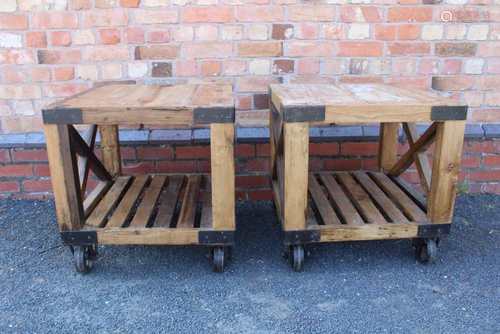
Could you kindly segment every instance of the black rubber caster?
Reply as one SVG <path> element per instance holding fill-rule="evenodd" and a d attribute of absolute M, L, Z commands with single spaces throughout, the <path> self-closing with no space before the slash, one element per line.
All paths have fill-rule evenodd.
<path fill-rule="evenodd" d="M 301 245 L 292 245 L 294 246 L 290 246 L 290 251 L 289 255 L 290 263 L 294 271 L 298 272 L 302 271 L 303 267 L 304 259 L 304 247 Z"/>
<path fill-rule="evenodd" d="M 76 271 L 80 273 L 89 273 L 92 268 L 95 257 L 98 253 L 94 253 L 97 249 L 93 246 L 73 246 L 73 252 L 74 260 Z"/>
<path fill-rule="evenodd" d="M 227 259 L 227 256 L 226 251 L 224 247 L 214 247 L 212 250 L 212 267 L 214 272 L 222 273 L 224 270 Z"/>
<path fill-rule="evenodd" d="M 421 239 L 414 243 L 415 247 L 415 252 L 417 260 L 422 263 L 432 263 L 437 260 L 438 248 L 438 240 L 434 239 Z"/>

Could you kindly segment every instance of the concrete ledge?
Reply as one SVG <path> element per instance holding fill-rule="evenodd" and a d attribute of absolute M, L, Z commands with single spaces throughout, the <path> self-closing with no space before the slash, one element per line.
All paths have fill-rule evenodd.
<path fill-rule="evenodd" d="M 205 143 L 209 142 L 210 130 L 206 128 L 198 129 L 164 129 L 142 130 L 120 130 L 120 139 L 123 144 L 157 144 L 170 142 L 182 144 Z M 372 141 L 378 139 L 379 125 L 373 126 L 344 126 L 310 127 L 310 136 L 312 141 Z M 0 148 L 25 147 L 43 147 L 45 143 L 44 133 L 23 133 L 21 134 L 0 134 Z M 467 124 L 465 136 L 470 139 L 492 139 L 496 138 L 500 139 L 500 124 L 487 124 L 483 125 L 475 124 Z M 237 142 L 267 142 L 269 137 L 269 129 L 266 127 L 238 127 L 236 130 Z M 423 133 L 428 126 L 420 125 L 417 128 L 419 133 Z M 404 140 L 402 129 L 400 132 L 400 140 Z M 97 139 L 97 143 L 100 139 L 98 135 Z"/>

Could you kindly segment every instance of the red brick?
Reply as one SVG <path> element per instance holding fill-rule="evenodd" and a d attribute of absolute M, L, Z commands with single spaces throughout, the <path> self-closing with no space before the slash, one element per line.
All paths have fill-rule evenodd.
<path fill-rule="evenodd" d="M 388 22 L 426 22 L 432 20 L 432 11 L 433 11 L 432 7 L 426 7 L 422 6 L 420 7 L 406 7 L 399 6 L 395 7 L 388 8 Z"/>
<path fill-rule="evenodd" d="M 340 151 L 343 156 L 349 155 L 353 155 L 372 156 L 378 154 L 378 143 L 370 142 L 346 142 L 341 144 Z"/>
<path fill-rule="evenodd" d="M 361 162 L 363 171 L 364 170 L 369 170 L 374 171 L 378 170 L 378 160 L 376 159 L 363 159 Z"/>
<path fill-rule="evenodd" d="M 255 157 L 255 145 L 251 144 L 237 144 L 235 147 L 235 156 L 241 158 Z"/>
<path fill-rule="evenodd" d="M 66 81 L 73 80 L 74 78 L 74 68 L 72 67 L 58 67 L 53 69 L 53 73 L 55 81 Z"/>
<path fill-rule="evenodd" d="M 500 155 L 488 155 L 483 157 L 483 163 L 484 165 L 489 167 L 500 168 Z M 500 152 L 496 152 L 499 153 L 500 153 Z M 478 157 L 477 159 L 479 159 Z"/>
<path fill-rule="evenodd" d="M 283 21 L 284 17 L 284 6 L 236 6 L 236 15 L 237 21 L 244 22 L 276 22 Z"/>
<path fill-rule="evenodd" d="M 122 146 L 120 149 L 120 153 L 122 160 L 133 160 L 137 158 L 136 154 L 136 150 L 135 147 L 127 146 Z"/>
<path fill-rule="evenodd" d="M 288 6 L 288 19 L 291 21 L 296 21 L 300 22 L 307 21 L 333 21 L 335 17 L 335 7 L 331 5 L 318 5 L 316 4 L 312 6 L 308 4 L 306 5 L 298 5 Z"/>
<path fill-rule="evenodd" d="M 222 62 L 218 61 L 205 61 L 201 63 L 201 75 L 206 77 L 209 76 L 218 76 L 221 74 L 222 70 Z"/>
<path fill-rule="evenodd" d="M 445 91 L 450 91 L 465 90 L 469 89 L 473 86 L 475 81 L 473 76 L 448 76 L 444 77 L 438 76 L 433 76 L 432 79 L 432 88 L 436 90 Z"/>
<path fill-rule="evenodd" d="M 273 74 L 292 73 L 294 72 L 294 60 L 288 59 L 276 59 L 278 60 L 274 60 L 273 65 L 272 72 Z"/>
<path fill-rule="evenodd" d="M 51 45 L 56 46 L 67 46 L 71 45 L 72 42 L 71 33 L 67 31 L 55 31 L 50 33 Z"/>
<path fill-rule="evenodd" d="M 270 164 L 269 159 L 261 159 L 255 158 L 257 159 L 253 159 L 246 161 L 238 161 L 236 170 L 239 172 L 269 172 L 269 170 Z"/>
<path fill-rule="evenodd" d="M 482 187 L 482 191 L 486 193 L 489 193 L 500 194 L 500 183 L 492 183 L 488 184 L 484 184 Z"/>
<path fill-rule="evenodd" d="M 188 160 L 186 161 L 159 161 L 157 164 L 157 172 L 162 173 L 193 173 L 197 171 L 197 165 L 195 160 Z"/>
<path fill-rule="evenodd" d="M 270 144 L 257 144 L 256 147 L 256 155 L 259 157 L 269 157 L 270 155 Z"/>
<path fill-rule="evenodd" d="M 312 156 L 328 156 L 337 155 L 339 152 L 339 144 L 337 143 L 310 143 L 309 148 L 309 154 Z"/>
<path fill-rule="evenodd" d="M 239 175 L 237 176 L 236 177 L 236 187 L 239 188 L 266 188 L 270 187 L 270 180 L 268 176 L 266 175 Z"/>
<path fill-rule="evenodd" d="M 341 21 L 344 22 L 381 22 L 381 14 L 378 7 L 370 6 L 347 6 L 343 5 L 345 6 L 341 6 Z"/>
<path fill-rule="evenodd" d="M 287 49 L 286 56 L 295 57 L 307 56 L 310 57 L 332 57 L 334 53 L 334 48 L 333 43 L 329 42 L 319 41 L 289 41 Z"/>
<path fill-rule="evenodd" d="M 226 42 L 203 42 L 199 43 L 183 43 L 183 54 L 185 58 L 220 58 L 232 56 L 233 50 L 233 44 Z"/>
<path fill-rule="evenodd" d="M 238 44 L 238 55 L 245 57 L 268 57 L 281 56 L 283 51 L 282 50 L 282 42 L 242 42 Z"/>
<path fill-rule="evenodd" d="M 498 154 L 500 151 L 500 141 L 497 141 L 490 140 L 486 141 L 465 141 L 464 144 L 464 151 L 468 153 L 487 153 Z"/>
<path fill-rule="evenodd" d="M 16 162 L 42 161 L 47 161 L 47 154 L 46 150 L 40 149 L 32 149 L 18 150 L 16 149 L 11 151 L 13 161 Z"/>
<path fill-rule="evenodd" d="M 158 9 L 144 10 L 142 9 L 134 10 L 135 23 L 139 25 L 156 24 L 178 23 L 178 13 L 177 9 L 173 8 L 168 8 L 166 9 Z"/>
<path fill-rule="evenodd" d="M 33 165 L 34 169 L 34 174 L 35 176 L 44 177 L 48 177 L 50 176 L 50 172 L 49 165 L 47 164 L 35 164 Z"/>
<path fill-rule="evenodd" d="M 27 180 L 23 181 L 23 190 L 26 192 L 49 192 L 52 190 L 51 183 L 50 179 L 40 179 L 38 180 Z"/>
<path fill-rule="evenodd" d="M 397 31 L 398 39 L 403 40 L 415 40 L 419 38 L 421 30 L 421 26 L 412 24 L 404 24 L 406 25 L 401 25 L 397 27 Z"/>
<path fill-rule="evenodd" d="M 127 47 L 122 45 L 103 45 L 101 46 L 87 47 L 85 51 L 85 60 L 92 62 L 109 61 L 129 60 L 129 51 Z"/>
<path fill-rule="evenodd" d="M 120 6 L 130 8 L 135 8 L 139 6 L 140 0 L 120 0 Z"/>
<path fill-rule="evenodd" d="M 430 53 L 430 43 L 420 42 L 395 42 L 388 45 L 390 55 L 421 55 Z"/>
<path fill-rule="evenodd" d="M 33 12 L 31 24 L 32 28 L 39 29 L 74 29 L 78 27 L 78 17 L 75 13 L 63 11 L 45 11 L 41 12 Z"/>
<path fill-rule="evenodd" d="M 56 84 L 47 84 L 43 86 L 44 94 L 48 97 L 67 97 L 84 91 L 89 88 L 87 84 L 73 83 L 60 83 Z"/>
<path fill-rule="evenodd" d="M 206 22 L 217 23 L 221 23 L 230 22 L 234 20 L 234 7 L 226 6 L 211 6 L 209 7 L 187 7 L 182 10 L 182 21 L 190 23 L 202 23 Z"/>
<path fill-rule="evenodd" d="M 28 47 L 39 48 L 43 48 L 47 47 L 47 40 L 46 33 L 44 32 L 27 32 L 26 35 L 26 46 Z"/>
<path fill-rule="evenodd" d="M 253 97 L 254 110 L 255 109 L 267 109 L 269 106 L 269 98 L 268 94 L 255 94 Z"/>
<path fill-rule="evenodd" d="M 80 63 L 81 59 L 81 54 L 80 50 L 38 50 L 37 57 L 38 55 L 38 64 L 75 64 Z"/>
<path fill-rule="evenodd" d="M 323 159 L 315 158 L 310 158 L 308 162 L 308 167 L 309 171 L 314 172 L 318 172 L 324 170 L 324 161 Z"/>
<path fill-rule="evenodd" d="M 249 199 L 253 201 L 261 201 L 259 200 L 268 201 L 273 200 L 273 194 L 271 190 L 254 190 L 252 191 L 248 191 L 247 194 Z"/>
<path fill-rule="evenodd" d="M 466 176 L 468 180 L 477 181 L 496 181 L 500 180 L 500 169 L 498 170 L 491 170 L 487 171 L 483 170 L 467 173 L 467 176 Z"/>
<path fill-rule="evenodd" d="M 375 32 L 374 31 L 375 37 L 375 39 L 382 40 L 394 40 L 396 37 L 396 33 L 397 31 L 396 26 L 390 25 L 376 25 L 374 26 Z"/>
<path fill-rule="evenodd" d="M 14 164 L 10 165 L 6 165 L 0 166 L 0 177 L 11 177 L 20 176 L 18 177 L 25 176 L 32 176 L 33 174 L 33 169 L 31 164 Z"/>
<path fill-rule="evenodd" d="M 172 160 L 174 155 L 172 147 L 168 146 L 164 147 L 138 147 L 137 150 L 137 159 L 142 160 Z"/>
<path fill-rule="evenodd" d="M 97 27 L 106 27 L 125 26 L 128 24 L 128 20 L 127 9 L 115 8 L 114 9 L 94 10 L 82 12 L 82 27 L 86 28 Z M 134 13 L 139 13 L 135 9 Z"/>
<path fill-rule="evenodd" d="M 3 30 L 24 30 L 28 28 L 28 19 L 26 15 L 14 14 L 0 14 L 0 29 Z"/>
<path fill-rule="evenodd" d="M 18 182 L 14 181 L 7 181 L 3 182 L 0 182 L 0 192 L 18 192 L 20 191 L 20 187 Z"/>
<path fill-rule="evenodd" d="M 9 154 L 9 150 L 7 149 L 0 149 L 0 163 L 7 163 L 11 162 L 11 159 Z"/>
<path fill-rule="evenodd" d="M 210 158 L 210 148 L 207 144 L 203 146 L 177 146 L 175 149 L 175 158 L 178 159 L 205 159 Z"/>
<path fill-rule="evenodd" d="M 135 52 L 135 60 L 162 60 L 166 58 L 169 59 L 176 58 L 179 51 L 177 46 L 169 45 L 162 45 L 160 46 L 150 46 L 148 47 L 144 46 L 136 47 Z"/>
<path fill-rule="evenodd" d="M 121 42 L 120 30 L 116 29 L 100 29 L 99 32 L 100 39 L 102 44 L 117 44 Z"/>
<path fill-rule="evenodd" d="M 140 27 L 127 27 L 125 30 L 124 37 L 125 35 L 125 41 L 130 44 L 139 44 L 144 43 L 145 39 L 144 38 L 144 29 Z"/>
<path fill-rule="evenodd" d="M 155 169 L 154 162 L 139 162 L 137 163 L 132 163 L 124 164 L 122 168 L 125 175 L 126 174 L 139 175 L 141 174 L 154 173 Z"/>
<path fill-rule="evenodd" d="M 360 159 L 328 159 L 324 160 L 324 169 L 327 170 L 341 171 L 348 170 L 358 170 L 362 168 L 362 163 Z"/>
<path fill-rule="evenodd" d="M 436 55 L 449 57 L 454 56 L 461 56 L 466 57 L 475 56 L 477 49 L 477 44 L 471 43 L 462 42 L 460 43 L 436 43 L 435 47 L 435 51 Z"/>
<path fill-rule="evenodd" d="M 77 10 L 82 10 L 89 9 L 92 7 L 92 3 L 91 0 L 71 0 L 70 3 L 70 9 Z"/>
<path fill-rule="evenodd" d="M 348 56 L 359 57 L 375 57 L 382 56 L 383 50 L 383 43 L 377 42 L 352 42 L 340 41 L 339 44 L 339 49 L 338 56 L 345 56 L 350 57 Z"/>
<path fill-rule="evenodd" d="M 152 31 L 148 33 L 147 37 L 147 41 L 150 43 L 166 43 L 170 41 L 171 39 L 171 35 L 170 31 L 166 30 L 163 30 L 159 31 Z"/>

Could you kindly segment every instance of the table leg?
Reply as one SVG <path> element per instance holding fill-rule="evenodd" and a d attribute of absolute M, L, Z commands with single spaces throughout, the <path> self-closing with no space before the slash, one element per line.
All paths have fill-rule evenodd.
<path fill-rule="evenodd" d="M 83 208 L 76 159 L 75 155 L 71 148 L 68 125 L 46 124 L 44 126 L 51 178 L 56 207 L 56 213 L 59 226 L 61 231 L 75 230 L 79 230 L 83 224 Z"/>
<path fill-rule="evenodd" d="M 111 176 L 117 176 L 121 174 L 121 159 L 119 143 L 118 126 L 116 125 L 99 125 L 99 128 L 101 140 L 102 160 L 104 165 L 108 171 Z"/>
<path fill-rule="evenodd" d="M 211 175 L 212 197 L 212 227 L 217 230 L 235 230 L 235 178 L 234 155 L 234 124 L 230 123 L 214 123 L 210 125 L 211 149 Z"/>
<path fill-rule="evenodd" d="M 394 166 L 397 161 L 398 137 L 399 123 L 380 123 L 380 135 L 379 144 L 378 159 L 379 171 L 388 171 Z"/>
<path fill-rule="evenodd" d="M 434 223 L 446 223 L 451 222 L 456 194 L 456 185 L 459 174 L 465 127 L 465 121 L 447 121 L 438 123 L 436 137 L 436 142 L 432 171 L 431 188 L 427 203 L 429 219 Z"/>
<path fill-rule="evenodd" d="M 284 152 L 283 156 L 284 162 L 284 230 L 302 230 L 306 229 L 306 217 L 308 200 L 308 173 L 309 151 L 309 123 L 284 123 L 283 136 L 284 143 L 283 146 Z"/>

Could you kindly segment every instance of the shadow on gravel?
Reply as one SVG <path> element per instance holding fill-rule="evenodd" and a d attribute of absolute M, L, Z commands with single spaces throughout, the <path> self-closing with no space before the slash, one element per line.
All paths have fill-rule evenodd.
<path fill-rule="evenodd" d="M 469 195 L 458 197 L 452 235 L 442 243 L 438 263 L 426 266 L 416 263 L 409 241 L 401 240 L 313 245 L 307 248 L 309 254 L 302 273 L 294 273 L 282 256 L 280 233 L 271 203 L 238 203 L 236 245 L 231 262 L 224 274 L 213 273 L 206 257 L 207 249 L 202 247 L 100 247 L 99 258 L 91 274 L 81 275 L 74 271 L 70 251 L 61 245 L 55 222 L 53 202 L 0 200 L 0 329 L 1 333 L 38 332 L 75 332 L 84 333 L 135 332 L 228 333 L 351 332 L 466 333 L 474 331 L 493 333 L 500 331 L 500 309 L 497 304 L 500 297 L 500 196 Z"/>

